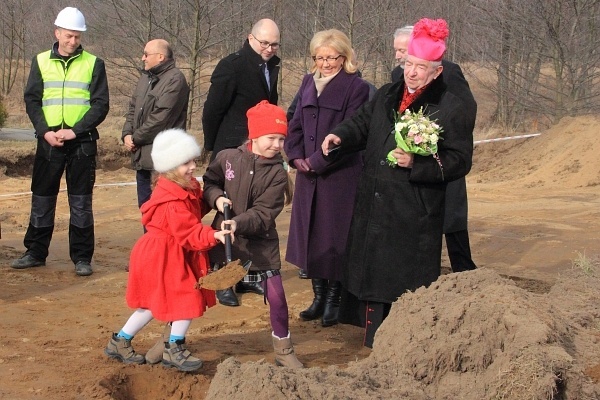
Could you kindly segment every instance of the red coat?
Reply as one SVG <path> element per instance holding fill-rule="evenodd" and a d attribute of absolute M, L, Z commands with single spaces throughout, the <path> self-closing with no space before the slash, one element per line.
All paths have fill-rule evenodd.
<path fill-rule="evenodd" d="M 200 317 L 206 309 L 216 304 L 214 291 L 194 289 L 199 278 L 207 274 L 208 268 L 207 251 L 216 246 L 217 242 L 214 236 L 215 230 L 208 226 L 202 225 L 201 218 L 208 210 L 203 208 L 202 191 L 196 180 L 194 190 L 188 191 L 170 180 L 160 177 L 150 199 L 142 207 L 142 222 L 148 231 L 135 244 L 131 253 L 126 297 L 128 306 L 132 308 L 143 308 L 151 310 L 155 318 L 164 321 L 172 321 Z"/>

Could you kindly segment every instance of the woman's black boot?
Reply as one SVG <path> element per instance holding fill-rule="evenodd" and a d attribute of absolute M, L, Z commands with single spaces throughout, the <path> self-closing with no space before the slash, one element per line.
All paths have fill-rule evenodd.
<path fill-rule="evenodd" d="M 325 305 L 322 318 L 322 326 L 327 327 L 335 325 L 338 323 L 338 318 L 340 302 L 341 292 L 341 283 L 337 281 L 330 280 L 325 298 Z"/>
<path fill-rule="evenodd" d="M 327 280 L 323 279 L 312 279 L 312 285 L 314 294 L 314 298 L 312 303 L 306 310 L 302 311 L 299 315 L 301 319 L 305 321 L 309 321 L 314 320 L 320 318 L 323 314 L 325 303 L 325 296 L 327 289 Z"/>

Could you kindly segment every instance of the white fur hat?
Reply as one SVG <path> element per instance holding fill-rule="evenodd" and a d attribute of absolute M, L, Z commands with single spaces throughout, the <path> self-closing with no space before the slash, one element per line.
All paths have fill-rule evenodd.
<path fill-rule="evenodd" d="M 160 173 L 166 172 L 200 156 L 201 150 L 194 137 L 190 135 L 181 129 L 176 128 L 162 131 L 154 138 L 151 154 L 152 159 L 155 170 Z"/>

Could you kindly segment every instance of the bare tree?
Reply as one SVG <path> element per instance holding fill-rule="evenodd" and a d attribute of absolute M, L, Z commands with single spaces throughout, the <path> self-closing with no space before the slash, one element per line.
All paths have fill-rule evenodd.
<path fill-rule="evenodd" d="M 587 112 L 599 105 L 599 94 L 596 83 L 600 75 L 600 54 L 597 43 L 600 32 L 599 16 L 600 10 L 600 0 L 575 0 L 568 2 L 557 0 L 536 0 L 537 9 L 547 31 L 548 55 L 552 65 L 551 88 L 555 90 L 552 98 L 555 121 L 565 115 L 575 115 L 583 112 Z"/>
<path fill-rule="evenodd" d="M 0 70 L 2 74 L 2 79 L 0 82 L 0 96 L 6 96 L 10 94 L 18 79 L 19 75 L 19 71 L 21 71 L 21 76 L 25 76 L 25 69 L 27 61 L 26 49 L 26 45 L 28 41 L 28 25 L 24 22 L 31 19 L 31 15 L 34 8 L 31 1 L 25 0 L 6 0 L 3 7 L 0 8 L 0 28 L 1 32 L 0 41 L 0 55 L 1 59 L 0 66 Z"/>
<path fill-rule="evenodd" d="M 557 0 L 496 0 L 484 1 L 472 0 L 470 10 L 473 22 L 470 28 L 471 35 L 480 39 L 464 43 L 472 52 L 479 64 L 496 72 L 496 81 L 487 82 L 487 87 L 496 95 L 497 103 L 493 120 L 504 126 L 517 127 L 532 120 L 544 119 L 550 123 L 554 123 L 563 116 L 589 112 L 598 108 L 600 99 L 598 84 L 600 55 L 596 43 L 598 34 L 600 6 L 600 0 L 576 0 L 568 2 Z"/>
<path fill-rule="evenodd" d="M 445 2 L 426 0 L 417 3 L 404 0 L 109 0 L 103 1 L 75 0 L 71 5 L 79 7 L 87 18 L 88 30 L 84 36 L 84 47 L 105 59 L 111 77 L 112 113 L 124 112 L 127 100 L 139 76 L 142 48 L 148 40 L 161 37 L 171 43 L 181 69 L 186 73 L 191 90 L 188 126 L 195 128 L 209 84 L 209 78 L 216 61 L 241 47 L 254 22 L 265 17 L 274 18 L 281 30 L 280 102 L 290 101 L 311 63 L 308 45 L 314 33 L 324 29 L 337 28 L 348 34 L 356 51 L 363 76 L 378 86 L 389 81 L 389 74 L 394 65 L 392 35 L 395 29 L 424 17 L 447 19 L 451 32 L 446 57 L 459 63 L 488 90 L 496 96 L 496 106 L 492 121 L 504 126 L 517 127 L 531 119 L 539 119 L 551 123 L 563 116 L 599 111 L 600 107 L 600 52 L 597 48 L 597 39 L 600 33 L 600 0 L 456 0 Z M 48 0 L 41 4 L 33 0 L 5 0 L 0 12 L 0 49 L 2 77 L 0 94 L 14 91 L 20 76 L 24 81 L 29 61 L 36 53 L 49 48 L 53 41 L 51 20 L 64 5 L 58 0 Z"/>

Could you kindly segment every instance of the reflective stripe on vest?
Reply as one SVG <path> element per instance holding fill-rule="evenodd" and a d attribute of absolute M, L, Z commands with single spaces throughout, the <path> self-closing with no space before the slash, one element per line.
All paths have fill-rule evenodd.
<path fill-rule="evenodd" d="M 56 127 L 65 125 L 72 127 L 80 120 L 90 108 L 90 86 L 96 57 L 85 51 L 69 60 L 69 64 L 61 58 L 51 58 L 51 50 L 38 54 L 37 59 L 44 86 L 42 101 L 42 108 L 48 127 Z"/>

